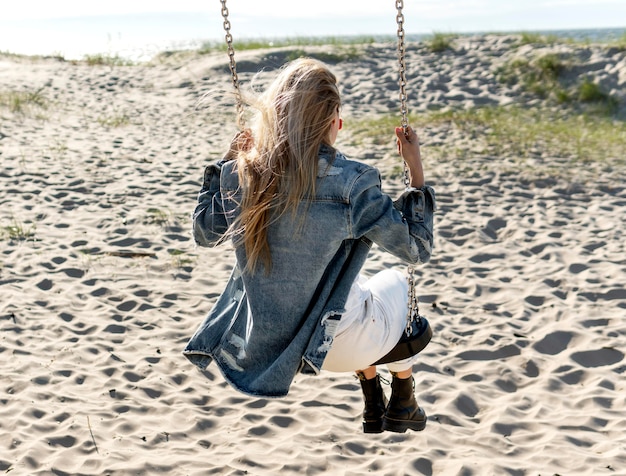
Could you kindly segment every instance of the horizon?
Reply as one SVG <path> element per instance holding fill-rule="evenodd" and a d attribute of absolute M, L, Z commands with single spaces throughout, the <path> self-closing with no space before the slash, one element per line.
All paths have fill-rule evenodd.
<path fill-rule="evenodd" d="M 53 3 L 37 0 L 24 0 L 5 9 L 0 20 L 0 51 L 22 54 L 60 55 L 77 59 L 95 53 L 123 54 L 138 50 L 148 55 L 160 50 L 190 47 L 208 41 L 223 40 L 224 34 L 221 7 L 216 1 L 211 9 L 205 0 L 180 0 L 176 2 L 162 0 L 126 2 L 114 0 L 101 4 L 63 0 Z M 622 0 L 604 0 L 593 5 L 577 0 L 528 0 L 522 4 L 505 4 L 496 0 L 422 0 L 404 3 L 404 27 L 407 35 L 426 35 L 436 33 L 467 33 L 622 29 L 626 28 L 626 3 Z M 348 0 L 338 3 L 331 0 L 319 0 L 313 5 L 298 5 L 297 11 L 285 0 L 274 0 L 262 3 L 254 0 L 240 0 L 227 2 L 234 39 L 272 39 L 298 37 L 355 36 L 395 36 L 397 31 L 395 3 L 389 2 Z"/>

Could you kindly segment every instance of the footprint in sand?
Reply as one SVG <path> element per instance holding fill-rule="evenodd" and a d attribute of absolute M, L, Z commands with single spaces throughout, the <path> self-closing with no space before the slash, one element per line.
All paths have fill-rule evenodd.
<path fill-rule="evenodd" d="M 560 353 L 566 349 L 571 341 L 574 335 L 572 332 L 561 331 L 557 331 L 545 336 L 544 338 L 533 345 L 534 349 L 543 354 L 551 355 L 555 355 Z"/>
<path fill-rule="evenodd" d="M 578 352 L 572 354 L 570 358 L 583 367 L 588 368 L 607 366 L 621 362 L 624 358 L 624 354 L 616 349 L 612 348 L 600 348 L 602 349 Z"/>

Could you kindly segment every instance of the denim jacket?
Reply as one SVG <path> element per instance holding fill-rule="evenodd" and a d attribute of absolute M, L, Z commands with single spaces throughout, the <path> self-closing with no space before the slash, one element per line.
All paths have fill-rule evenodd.
<path fill-rule="evenodd" d="M 281 397 L 287 394 L 291 383 L 297 373 L 318 374 L 330 347 L 350 289 L 366 259 L 372 243 L 409 263 L 422 263 L 429 260 L 433 244 L 433 215 L 435 208 L 435 194 L 431 187 L 407 190 L 395 202 L 381 191 L 381 177 L 376 168 L 351 160 L 327 146 L 321 146 L 315 195 L 310 203 L 303 203 L 295 216 L 289 212 L 270 224 L 268 239 L 273 265 L 268 273 L 262 268 L 254 273 L 245 272 L 246 258 L 244 246 L 235 246 L 236 263 L 224 291 L 188 343 L 183 354 L 203 371 L 214 359 L 228 383 L 241 392 L 256 396 Z M 207 166 L 193 219 L 193 234 L 199 246 L 213 246 L 220 243 L 238 212 L 241 196 L 235 160 Z"/>

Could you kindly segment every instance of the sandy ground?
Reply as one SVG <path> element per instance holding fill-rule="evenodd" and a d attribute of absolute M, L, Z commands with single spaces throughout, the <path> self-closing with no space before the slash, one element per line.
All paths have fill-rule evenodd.
<path fill-rule="evenodd" d="M 48 107 L 28 106 L 19 112 L 0 105 L 0 471 L 13 475 L 322 475 L 626 475 L 626 406 L 624 344 L 626 337 L 625 170 L 604 173 L 591 164 L 575 175 L 540 177 L 519 172 L 515 157 L 476 155 L 443 159 L 429 155 L 428 144 L 448 145 L 480 139 L 463 136 L 452 128 L 421 129 L 427 178 L 437 191 L 436 247 L 432 262 L 418 269 L 420 307 L 436 332 L 415 370 L 418 397 L 430 418 L 426 430 L 419 433 L 367 435 L 361 432 L 362 397 L 353 375 L 325 373 L 317 377 L 298 376 L 287 399 L 271 400 L 247 397 L 231 389 L 213 366 L 203 376 L 180 353 L 225 284 L 234 259 L 228 246 L 207 250 L 194 247 L 189 224 L 204 165 L 220 156 L 235 130 L 231 107 L 196 105 L 205 93 L 230 86 L 223 55 L 191 59 L 171 58 L 156 64 L 126 67 L 90 66 L 54 60 L 0 57 L 0 93 L 38 90 Z M 495 82 L 492 71 L 511 48 L 511 37 L 475 37 L 444 56 L 408 47 L 409 104 L 413 111 L 434 107 L 468 107 L 529 102 L 518 89 Z M 346 129 L 337 146 L 349 156 L 380 166 L 384 176 L 397 164 L 391 129 L 388 144 L 373 144 L 353 139 L 349 121 L 398 109 L 395 46 L 374 44 L 362 60 L 334 64 L 344 96 Z M 587 63 L 617 95 L 626 89 L 624 52 L 587 48 Z M 263 67 L 260 85 L 285 58 L 283 52 L 241 54 L 240 70 L 244 82 Z M 403 265 L 375 248 L 364 272 Z M 402 191 L 401 179 L 389 179 L 383 185 L 392 196 Z M 545 154 L 534 160 L 558 165 L 566 159 Z"/>

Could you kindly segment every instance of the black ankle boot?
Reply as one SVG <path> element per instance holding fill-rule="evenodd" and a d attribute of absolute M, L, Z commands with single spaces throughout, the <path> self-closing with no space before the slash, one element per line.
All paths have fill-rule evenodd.
<path fill-rule="evenodd" d="M 380 383 L 380 376 L 377 374 L 375 378 L 367 380 L 361 372 L 356 372 L 360 382 L 364 397 L 365 403 L 363 414 L 363 431 L 366 433 L 382 433 L 383 416 L 385 412 L 387 401 Z"/>
<path fill-rule="evenodd" d="M 406 379 L 399 379 L 393 372 L 392 387 L 392 392 L 390 401 L 383 418 L 382 429 L 388 431 L 403 433 L 408 429 L 416 431 L 420 431 L 425 428 L 427 419 L 425 413 L 419 406 L 414 395 L 414 382 L 413 377 Z"/>

